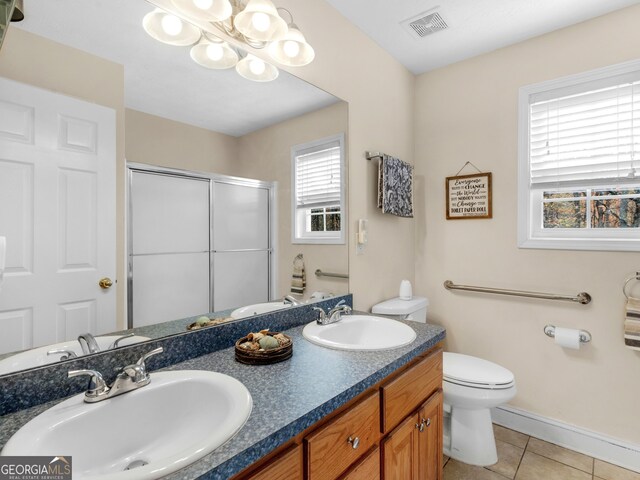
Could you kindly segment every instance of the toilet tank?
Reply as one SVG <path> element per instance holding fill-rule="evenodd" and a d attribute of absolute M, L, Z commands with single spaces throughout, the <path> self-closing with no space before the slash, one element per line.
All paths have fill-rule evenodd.
<path fill-rule="evenodd" d="M 427 309 L 429 303 L 427 298 L 414 296 L 409 300 L 404 300 L 397 297 L 377 304 L 372 307 L 372 313 L 377 314 L 381 314 L 398 318 L 404 320 L 409 320 L 426 323 Z"/>

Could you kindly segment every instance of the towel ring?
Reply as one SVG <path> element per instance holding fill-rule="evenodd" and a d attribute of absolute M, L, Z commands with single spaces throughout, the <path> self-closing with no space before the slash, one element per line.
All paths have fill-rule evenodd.
<path fill-rule="evenodd" d="M 636 272 L 636 274 L 631 276 L 627 278 L 624 284 L 622 289 L 623 293 L 627 299 L 629 299 L 629 295 L 626 290 L 629 283 L 633 280 L 635 280 L 640 281 L 640 272 Z"/>

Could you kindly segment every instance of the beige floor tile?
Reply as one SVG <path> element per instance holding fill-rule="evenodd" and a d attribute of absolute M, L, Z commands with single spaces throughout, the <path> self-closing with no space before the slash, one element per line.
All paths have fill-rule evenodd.
<path fill-rule="evenodd" d="M 640 480 L 640 474 L 596 459 L 594 467 L 594 475 L 604 480 Z"/>
<path fill-rule="evenodd" d="M 592 474 L 593 470 L 594 459 L 590 457 L 539 439 L 531 437 L 527 446 L 527 450 L 537 454 Z"/>
<path fill-rule="evenodd" d="M 515 476 L 522 457 L 524 453 L 524 449 L 508 443 L 496 439 L 496 443 L 498 455 L 498 463 L 494 465 L 487 467 L 488 469 L 501 474 L 508 478 L 513 479 Z"/>
<path fill-rule="evenodd" d="M 444 480 L 505 480 L 505 477 L 481 467 L 469 465 L 452 459 L 450 459 L 444 469 Z"/>
<path fill-rule="evenodd" d="M 592 480 L 592 475 L 531 452 L 526 451 L 523 458 L 515 478 L 517 480 Z"/>
<path fill-rule="evenodd" d="M 496 439 L 516 446 L 521 448 L 525 448 L 529 439 L 528 435 L 494 424 L 493 426 L 494 430 L 494 435 Z"/>

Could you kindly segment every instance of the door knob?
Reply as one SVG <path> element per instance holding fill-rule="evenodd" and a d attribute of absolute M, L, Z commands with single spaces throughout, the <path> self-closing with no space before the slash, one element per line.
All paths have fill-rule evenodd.
<path fill-rule="evenodd" d="M 110 288 L 113 284 L 112 280 L 110 278 L 106 277 L 105 277 L 99 280 L 99 286 L 104 289 L 106 289 Z"/>

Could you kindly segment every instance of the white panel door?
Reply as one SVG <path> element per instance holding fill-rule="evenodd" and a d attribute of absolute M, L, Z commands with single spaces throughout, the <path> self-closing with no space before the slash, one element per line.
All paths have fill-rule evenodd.
<path fill-rule="evenodd" d="M 115 278 L 115 112 L 111 109 L 9 80 L 0 77 L 0 236 L 7 236 L 7 261 L 3 284 L 0 290 L 0 353 L 25 349 L 72 339 L 80 332 L 105 333 L 116 329 L 115 306 L 115 288 L 103 290 L 98 286 L 101 277 Z"/>
<path fill-rule="evenodd" d="M 129 257 L 131 276 L 129 292 L 129 327 L 137 327 L 197 315 L 210 311 L 210 180 L 170 174 L 162 174 L 132 169 L 130 175 L 130 206 Z"/>

